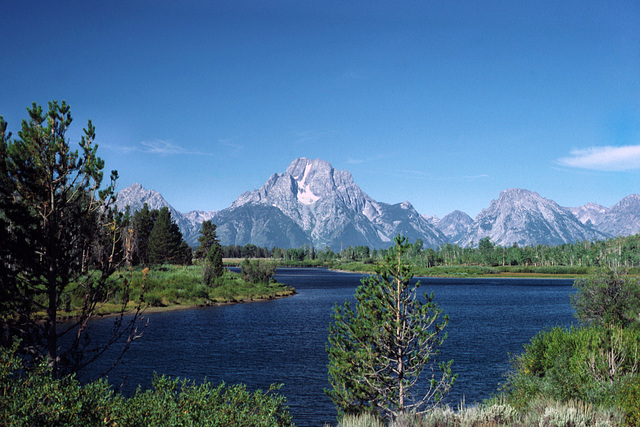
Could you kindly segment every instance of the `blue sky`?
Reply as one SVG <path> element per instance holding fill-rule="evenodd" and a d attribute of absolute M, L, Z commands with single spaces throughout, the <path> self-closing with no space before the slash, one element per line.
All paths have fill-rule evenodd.
<path fill-rule="evenodd" d="M 228 207 L 242 192 L 261 187 L 272 173 L 282 173 L 296 157 L 320 158 L 352 173 L 356 183 L 374 199 L 391 204 L 409 200 L 421 214 L 443 216 L 458 208 L 474 217 L 506 188 L 529 188 L 567 207 L 593 202 L 609 206 L 640 189 L 640 4 L 636 1 L 476 1 L 472 2 L 416 1 L 162 1 L 0 1 L 0 32 L 2 64 L 0 71 L 0 112 L 16 135 L 28 105 L 62 99 L 70 103 L 74 123 L 68 135 L 74 147 L 88 119 L 96 126 L 100 155 L 106 162 L 106 170 L 119 170 L 119 190 L 135 182 L 160 192 L 177 210 L 218 210 Z"/>

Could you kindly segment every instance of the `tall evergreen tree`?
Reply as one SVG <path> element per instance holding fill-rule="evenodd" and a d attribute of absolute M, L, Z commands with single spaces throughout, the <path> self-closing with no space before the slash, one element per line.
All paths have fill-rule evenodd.
<path fill-rule="evenodd" d="M 417 412 L 438 401 L 449 389 L 455 378 L 451 372 L 451 362 L 439 364 L 441 372 L 439 378 L 432 376 L 426 384 L 425 394 L 421 397 L 413 398 L 424 368 L 435 363 L 432 359 L 438 352 L 437 348 L 446 337 L 442 332 L 448 321 L 447 315 L 442 318 L 441 310 L 433 300 L 433 296 L 423 295 L 424 302 L 417 298 L 418 283 L 412 283 L 413 274 L 402 258 L 410 247 L 405 237 L 397 236 L 394 247 L 383 262 L 376 266 L 376 274 L 363 279 L 362 284 L 356 291 L 356 306 L 354 311 L 349 303 L 334 308 L 333 322 L 330 326 L 327 350 L 329 358 L 329 381 L 333 389 L 325 390 L 338 409 L 340 414 L 370 413 L 387 418 L 394 418 L 405 412 Z"/>
<path fill-rule="evenodd" d="M 117 173 L 113 170 L 110 184 L 102 189 L 104 162 L 96 155 L 95 130 L 90 120 L 80 142 L 80 152 L 71 150 L 65 135 L 72 121 L 69 106 L 65 103 L 50 102 L 48 113 L 35 104 L 27 110 L 30 118 L 23 121 L 17 139 L 11 141 L 4 122 L 0 117 L 0 234 L 0 281 L 2 286 L 1 341 L 6 346 L 15 338 L 22 339 L 22 347 L 32 360 L 47 357 L 54 371 L 63 366 L 75 369 L 93 358 L 82 359 L 84 334 L 75 331 L 69 345 L 61 345 L 61 337 L 78 327 L 82 331 L 100 303 L 106 300 L 113 289 L 108 280 L 121 258 L 119 251 L 119 223 L 110 208 L 114 200 L 114 189 Z M 75 323 L 64 329 L 58 328 L 58 311 L 72 299 L 79 300 L 80 313 Z M 117 340 L 118 334 L 130 329 L 124 328 L 127 322 L 116 324 L 113 338 L 93 349 L 95 354 L 102 353 L 105 346 Z"/>
<path fill-rule="evenodd" d="M 211 247 L 205 259 L 203 267 L 203 281 L 206 286 L 212 286 L 216 283 L 216 279 L 220 277 L 224 274 L 224 266 L 222 260 L 222 249 L 220 245 L 216 244 Z"/>
<path fill-rule="evenodd" d="M 195 254 L 196 258 L 205 258 L 203 270 L 204 276 L 204 283 L 208 286 L 212 286 L 217 278 L 222 276 L 224 272 L 222 247 L 219 242 L 216 231 L 217 227 L 211 220 L 203 221 L 198 240 L 200 244 Z"/>
<path fill-rule="evenodd" d="M 182 240 L 182 235 L 177 226 L 171 219 L 171 213 L 167 207 L 162 207 L 159 211 L 157 219 L 155 221 L 149 237 L 148 245 L 149 249 L 149 261 L 151 264 L 174 263 L 179 263 L 180 259 L 180 247 Z"/>
<path fill-rule="evenodd" d="M 181 240 L 178 249 L 178 256 L 175 263 L 182 265 L 192 265 L 193 252 L 191 248 L 185 240 Z"/>
<path fill-rule="evenodd" d="M 133 246 L 132 250 L 135 255 L 134 260 L 134 264 L 149 264 L 149 238 L 155 222 L 158 216 L 158 210 L 150 210 L 147 203 L 144 203 L 143 208 L 135 212 L 133 216 L 132 225 L 133 232 L 132 241 Z"/>
<path fill-rule="evenodd" d="M 200 231 L 200 235 L 198 238 L 199 246 L 196 250 L 194 255 L 196 259 L 200 259 L 205 258 L 208 254 L 211 247 L 215 245 L 220 245 L 219 240 L 217 234 L 217 226 L 211 220 L 207 220 L 202 223 Z"/>

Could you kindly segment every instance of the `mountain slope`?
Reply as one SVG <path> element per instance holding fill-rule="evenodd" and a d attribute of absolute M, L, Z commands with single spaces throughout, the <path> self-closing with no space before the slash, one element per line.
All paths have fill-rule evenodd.
<path fill-rule="evenodd" d="M 599 230 L 614 236 L 627 236 L 640 233 L 640 194 L 634 194 L 626 197 L 606 211 L 606 212 L 597 225 Z"/>
<path fill-rule="evenodd" d="M 277 207 L 250 203 L 238 207 L 226 209 L 217 213 L 213 219 L 217 226 L 217 233 L 221 243 L 225 245 L 234 245 L 243 246 L 249 243 L 262 247 L 298 248 L 312 243 L 308 235 L 290 218 L 285 215 Z"/>
<path fill-rule="evenodd" d="M 436 226 L 446 237 L 450 243 L 456 243 L 468 233 L 469 229 L 473 223 L 473 219 L 467 214 L 459 210 L 455 210 L 436 222 Z"/>
<path fill-rule="evenodd" d="M 235 209 L 261 209 L 267 206 L 275 207 L 294 222 L 307 235 L 314 246 L 322 248 L 327 246 L 335 250 L 348 246 L 363 245 L 379 248 L 389 247 L 394 236 L 400 233 L 406 235 L 413 240 L 421 238 L 426 246 L 435 247 L 444 242 L 444 236 L 416 212 L 409 202 L 394 205 L 378 202 L 372 199 L 357 186 L 349 172 L 335 170 L 328 162 L 318 159 L 314 160 L 300 158 L 293 161 L 283 174 L 273 174 L 261 188 L 250 193 L 245 191 L 230 207 L 220 212 L 216 217 L 219 227 L 226 226 L 221 214 L 228 215 Z M 238 229 L 239 224 L 226 227 Z M 252 228 L 244 223 L 243 228 Z"/>
<path fill-rule="evenodd" d="M 604 239 L 608 236 L 580 222 L 570 210 L 559 206 L 556 202 L 542 197 L 537 193 L 522 189 L 512 189 L 501 192 L 498 200 L 493 200 L 488 208 L 481 211 L 475 219 L 468 232 L 458 243 L 463 246 L 476 245 L 483 238 L 488 237 L 496 244 L 503 246 L 509 246 L 515 243 L 520 246 L 541 244 L 556 245 L 586 240 L 590 241 Z"/>
<path fill-rule="evenodd" d="M 584 224 L 590 223 L 596 227 L 604 218 L 608 210 L 609 209 L 599 204 L 593 203 L 588 203 L 576 208 L 569 208 L 572 213 L 578 218 L 578 220 Z"/>

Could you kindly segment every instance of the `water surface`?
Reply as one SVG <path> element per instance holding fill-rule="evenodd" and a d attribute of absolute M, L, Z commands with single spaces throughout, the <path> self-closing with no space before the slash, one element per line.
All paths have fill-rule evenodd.
<path fill-rule="evenodd" d="M 297 426 L 335 423 L 336 410 L 322 391 L 328 387 L 326 354 L 327 330 L 333 305 L 352 299 L 362 275 L 315 269 L 278 269 L 276 277 L 278 281 L 295 287 L 299 294 L 284 299 L 216 307 L 198 308 L 148 314 L 149 325 L 142 339 L 135 342 L 123 361 L 109 376 L 110 383 L 117 385 L 126 377 L 122 392 L 130 394 L 140 383 L 144 389 L 150 385 L 154 372 L 201 381 L 204 377 L 215 383 L 246 383 L 249 389 L 267 389 L 271 383 L 284 383 L 281 391 L 286 397 Z M 453 370 L 459 377 L 449 398 L 454 407 L 462 398 L 468 403 L 481 401 L 495 393 L 508 368 L 510 355 L 519 353 L 532 336 L 544 328 L 557 325 L 568 326 L 573 320 L 573 310 L 568 299 L 572 291 L 572 280 L 520 279 L 450 279 L 420 278 L 423 292 L 434 293 L 435 300 L 449 317 L 448 338 L 441 350 L 443 360 L 454 359 Z M 108 329 L 112 323 L 108 318 L 94 323 L 93 330 Z M 101 366 L 96 365 L 84 378 L 100 372 Z"/>

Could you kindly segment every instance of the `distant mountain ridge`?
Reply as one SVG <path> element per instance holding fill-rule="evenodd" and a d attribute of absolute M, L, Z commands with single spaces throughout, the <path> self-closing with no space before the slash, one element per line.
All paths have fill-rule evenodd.
<path fill-rule="evenodd" d="M 169 208 L 186 241 L 192 246 L 196 246 L 201 222 L 211 220 L 217 225 L 218 235 L 223 245 L 244 245 L 251 243 L 260 246 L 288 248 L 310 245 L 320 248 L 328 247 L 334 250 L 360 245 L 378 248 L 388 248 L 396 234 L 403 234 L 413 241 L 421 239 L 426 247 L 438 247 L 448 242 L 462 246 L 477 245 L 480 239 L 488 237 L 495 243 L 503 246 L 544 244 L 555 245 L 585 240 L 600 240 L 615 236 L 640 233 L 640 195 L 630 195 L 610 208 L 591 203 L 575 208 L 564 208 L 532 191 L 521 189 L 505 190 L 473 219 L 463 212 L 455 211 L 441 218 L 421 216 L 409 202 L 391 204 L 375 201 L 357 186 L 349 172 L 335 170 L 326 160 L 298 158 L 291 163 L 284 173 L 274 173 L 259 189 L 241 194 L 228 208 L 218 211 L 193 211 L 183 214 L 174 209 L 159 193 L 134 184 L 118 192 L 117 205 L 122 210 L 128 205 L 133 213 L 147 203 L 151 209 Z"/>
<path fill-rule="evenodd" d="M 590 225 L 580 222 L 570 209 L 560 207 L 556 202 L 542 197 L 537 193 L 523 189 L 511 189 L 501 192 L 499 198 L 491 202 L 489 207 L 481 211 L 470 226 L 464 236 L 456 243 L 462 246 L 476 245 L 481 239 L 488 237 L 493 243 L 503 246 L 509 246 L 515 244 L 522 246 L 542 244 L 553 246 L 571 242 L 600 240 L 608 237 L 605 233 L 599 232 Z"/>

